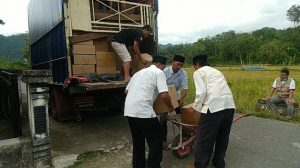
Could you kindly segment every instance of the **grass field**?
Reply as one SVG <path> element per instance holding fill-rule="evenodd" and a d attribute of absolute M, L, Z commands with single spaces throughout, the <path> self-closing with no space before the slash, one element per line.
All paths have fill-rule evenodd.
<path fill-rule="evenodd" d="M 279 71 L 284 67 L 278 66 L 266 66 L 267 69 L 262 71 L 248 71 L 242 70 L 240 66 L 233 66 L 229 67 L 215 67 L 223 73 L 227 80 L 229 84 L 233 94 L 237 109 L 237 113 L 250 113 L 251 115 L 282 120 L 286 120 L 285 116 L 281 116 L 265 111 L 260 111 L 256 110 L 256 104 L 259 98 L 264 98 L 268 95 L 275 78 L 279 77 Z M 184 104 L 188 104 L 194 102 L 195 89 L 192 76 L 194 71 L 194 68 L 185 68 L 189 78 L 189 91 Z M 295 97 L 298 104 L 300 99 L 299 88 L 299 83 L 297 83 L 297 79 L 300 79 L 300 66 L 289 66 L 290 72 L 290 77 L 294 78 L 296 82 L 296 88 Z M 300 119 L 299 115 L 292 121 L 295 122 L 300 123 Z"/>

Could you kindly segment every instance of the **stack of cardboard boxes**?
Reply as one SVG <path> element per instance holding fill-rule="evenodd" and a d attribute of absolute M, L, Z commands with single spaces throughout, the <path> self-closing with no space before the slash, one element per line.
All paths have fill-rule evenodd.
<path fill-rule="evenodd" d="M 105 73 L 116 74 L 117 61 L 115 52 L 110 52 L 108 45 L 109 41 L 107 37 L 105 36 L 93 33 L 88 33 L 90 34 L 78 35 L 71 38 L 73 53 L 72 52 L 73 57 L 72 74 L 75 75 L 87 75 L 90 73 L 94 73 L 101 74 Z"/>
<path fill-rule="evenodd" d="M 89 41 L 88 41 L 77 43 L 73 45 L 73 62 L 74 64 L 72 66 L 73 71 L 73 75 L 85 75 L 91 73 L 95 73 L 95 66 L 96 62 L 95 51 L 95 47 L 92 40 L 91 40 Z"/>

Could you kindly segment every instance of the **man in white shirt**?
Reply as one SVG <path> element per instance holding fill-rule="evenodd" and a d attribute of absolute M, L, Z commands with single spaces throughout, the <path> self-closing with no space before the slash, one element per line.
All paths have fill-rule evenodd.
<path fill-rule="evenodd" d="M 296 87 L 294 79 L 289 77 L 289 70 L 284 68 L 280 72 L 280 77 L 275 79 L 275 80 L 271 89 L 269 96 L 267 97 L 268 107 L 272 110 L 276 112 L 278 111 L 275 104 L 284 103 L 287 105 L 287 114 L 286 118 L 292 120 L 292 119 L 294 115 L 294 92 Z M 273 95 L 276 90 L 278 94 L 278 96 L 273 96 Z"/>
<path fill-rule="evenodd" d="M 224 76 L 220 71 L 209 66 L 206 55 L 198 55 L 193 58 L 193 64 L 196 71 L 194 72 L 193 77 L 195 85 L 196 91 L 195 99 L 193 107 L 195 111 L 200 112 L 201 114 L 197 130 L 197 135 L 195 151 L 195 159 L 194 166 L 197 168 L 204 168 L 208 167 L 212 154 L 214 146 L 215 148 L 215 152 L 212 161 L 213 165 L 218 168 L 225 168 L 225 160 L 224 160 L 229 140 L 229 136 L 233 119 L 234 114 L 235 106 L 232 94 Z"/>
<path fill-rule="evenodd" d="M 153 64 L 149 67 L 141 70 L 136 73 L 131 79 L 126 88 L 125 92 L 127 95 L 125 102 L 124 116 L 127 117 L 132 136 L 133 146 L 133 155 L 132 162 L 133 168 L 160 168 L 160 164 L 162 160 L 162 138 L 161 127 L 159 122 L 153 109 L 153 104 L 156 99 L 158 95 L 164 98 L 164 103 L 168 106 L 170 111 L 174 110 L 173 106 L 171 103 L 171 99 L 168 93 L 168 89 L 165 76 L 163 70 L 165 66 L 166 62 L 166 58 L 158 56 L 154 57 Z M 145 140 L 147 141 L 149 148 L 148 159 L 146 163 L 145 154 Z"/>

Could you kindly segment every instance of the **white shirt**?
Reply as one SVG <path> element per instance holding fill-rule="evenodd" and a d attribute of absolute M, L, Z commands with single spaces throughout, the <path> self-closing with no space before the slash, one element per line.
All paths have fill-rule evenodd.
<path fill-rule="evenodd" d="M 153 104 L 157 97 L 159 93 L 168 92 L 168 89 L 166 81 L 166 77 L 163 71 L 158 68 L 154 65 L 152 65 L 149 67 L 141 70 L 134 75 L 131 79 L 126 88 L 128 91 L 127 96 L 125 102 L 124 116 L 134 117 L 139 118 L 152 118 L 157 117 L 153 109 Z"/>
<path fill-rule="evenodd" d="M 209 109 L 211 113 L 212 113 L 227 109 L 235 109 L 235 106 L 232 94 L 230 89 L 225 78 L 222 73 L 218 70 L 208 66 L 204 66 L 195 71 L 193 77 L 196 89 L 196 92 L 194 104 L 193 108 L 197 111 L 203 113 L 207 113 L 208 108 Z"/>
<path fill-rule="evenodd" d="M 295 81 L 293 80 L 291 80 L 289 87 L 289 89 L 295 89 L 296 88 Z M 273 83 L 272 87 L 275 88 L 276 88 L 276 78 L 275 81 Z M 282 84 L 286 82 L 287 81 L 282 81 L 281 80 Z"/>

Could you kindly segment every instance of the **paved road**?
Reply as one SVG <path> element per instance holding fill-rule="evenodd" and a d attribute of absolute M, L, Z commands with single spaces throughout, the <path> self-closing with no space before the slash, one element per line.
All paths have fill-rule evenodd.
<path fill-rule="evenodd" d="M 255 117 L 247 117 L 233 124 L 233 125 L 230 137 L 230 143 L 227 151 L 226 160 L 226 164 L 228 168 L 300 168 L 300 125 L 285 122 L 266 119 Z M 193 156 L 182 160 L 175 159 L 170 152 L 164 155 L 164 166 L 172 168 L 182 168 L 190 162 L 193 162 Z"/>
<path fill-rule="evenodd" d="M 230 137 L 231 138 L 226 157 L 226 163 L 228 168 L 300 168 L 300 125 L 287 122 L 278 121 L 254 117 L 246 117 L 233 125 Z M 52 122 L 52 131 L 52 136 L 53 152 L 56 156 L 60 156 L 72 154 L 78 154 L 88 150 L 99 150 L 100 148 L 111 149 L 114 151 L 99 155 L 95 158 L 88 161 L 82 167 L 124 168 L 132 167 L 129 165 L 131 157 L 130 132 L 125 118 L 119 114 L 107 115 L 87 118 L 83 123 L 77 124 L 73 122 L 59 123 Z M 193 152 L 189 157 L 180 160 L 173 156 L 171 151 L 164 152 L 163 164 L 165 168 L 184 168 L 193 162 Z M 126 144 L 124 148 L 116 150 L 115 146 L 120 145 L 120 143 Z M 170 125 L 169 137 L 170 141 L 174 136 Z M 59 138 L 63 135 L 67 134 L 63 141 Z"/>

